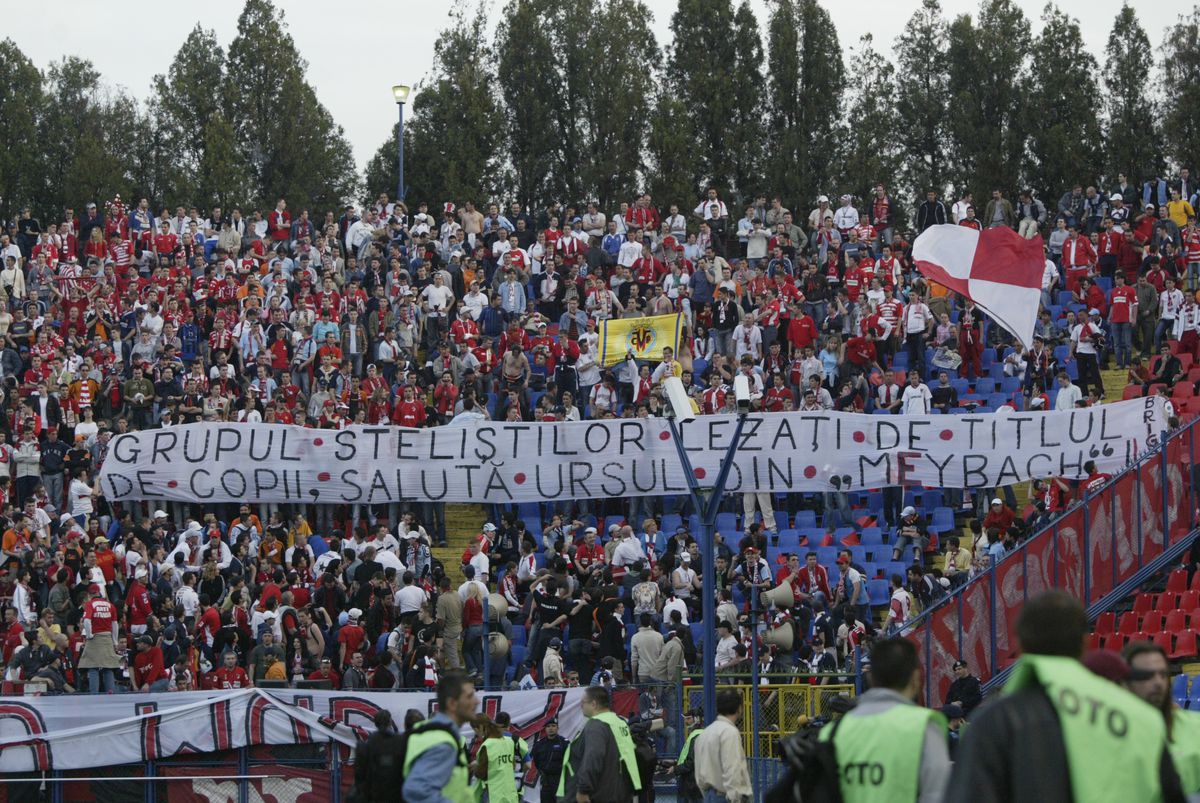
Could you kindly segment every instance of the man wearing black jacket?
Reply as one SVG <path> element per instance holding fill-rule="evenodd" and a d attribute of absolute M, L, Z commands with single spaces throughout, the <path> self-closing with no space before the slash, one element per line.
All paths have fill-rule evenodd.
<path fill-rule="evenodd" d="M 557 718 L 552 718 L 546 725 L 544 736 L 536 741 L 531 750 L 531 758 L 540 775 L 540 800 L 544 803 L 554 803 L 557 799 L 556 793 L 561 775 L 563 762 L 568 743 L 566 739 L 559 735 Z"/>
<path fill-rule="evenodd" d="M 1085 611 L 1079 601 L 1063 591 L 1051 591 L 1027 602 L 1017 621 L 1017 634 L 1023 655 L 1013 673 L 1035 678 L 982 707 L 961 739 L 946 799 L 990 803 L 1005 801 L 1038 801 L 1042 803 L 1067 803 L 1088 798 L 1086 788 L 1074 795 L 1073 786 L 1096 788 L 1098 777 L 1108 784 L 1107 800 L 1157 799 L 1169 803 L 1183 803 L 1185 798 L 1167 747 L 1165 726 L 1154 727 L 1153 709 L 1114 686 L 1098 696 L 1072 685 L 1090 686 L 1097 681 L 1076 668 L 1090 631 Z M 1074 749 L 1065 741 L 1069 734 L 1074 739 L 1090 741 L 1093 746 L 1119 745 L 1119 749 Z M 1072 773 L 1068 757 L 1087 755 L 1086 767 Z M 1155 762 L 1158 766 L 1157 778 L 1140 770 Z M 1065 676 L 1047 685 L 1047 677 L 1057 673 Z"/>
<path fill-rule="evenodd" d="M 953 665 L 955 679 L 948 690 L 945 700 L 945 704 L 956 703 L 961 706 L 965 715 L 969 715 L 982 701 L 982 691 L 979 679 L 972 675 L 966 662 L 962 660 L 956 660 Z"/>
<path fill-rule="evenodd" d="M 918 232 L 922 232 L 934 225 L 947 223 L 947 211 L 944 203 L 939 200 L 936 191 L 931 190 L 926 193 L 926 200 L 918 207 L 917 220 L 917 226 Z"/>

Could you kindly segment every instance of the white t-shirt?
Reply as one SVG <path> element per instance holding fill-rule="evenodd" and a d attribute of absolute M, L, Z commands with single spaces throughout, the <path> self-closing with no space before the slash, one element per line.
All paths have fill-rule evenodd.
<path fill-rule="evenodd" d="M 1102 332 L 1102 328 L 1089 322 L 1085 324 L 1077 324 L 1072 330 L 1071 335 L 1071 339 L 1075 346 L 1075 350 L 1076 354 L 1096 355 L 1097 352 L 1091 338 Z M 1087 335 L 1084 334 L 1084 327 L 1087 326 Z"/>
<path fill-rule="evenodd" d="M 911 605 L 911 598 L 909 594 L 903 587 L 897 589 L 892 593 L 890 605 L 891 620 L 891 624 L 895 626 L 900 626 L 905 624 L 909 620 Z"/>
<path fill-rule="evenodd" d="M 92 487 L 79 479 L 74 479 L 69 486 L 69 495 L 71 503 L 71 511 L 73 516 L 88 515 L 92 514 L 94 510 L 92 496 Z"/>
<path fill-rule="evenodd" d="M 432 317 L 445 317 L 454 297 L 452 290 L 443 284 L 440 288 L 432 283 L 422 290 L 422 299 L 427 302 L 429 308 L 428 315 Z"/>
<path fill-rule="evenodd" d="M 914 387 L 910 384 L 905 387 L 902 396 L 902 412 L 906 415 L 922 415 L 930 413 L 932 396 L 930 390 L 923 382 Z"/>
<path fill-rule="evenodd" d="M 663 618 L 665 622 L 671 622 L 671 611 L 679 611 L 681 616 L 681 623 L 685 625 L 689 625 L 688 616 L 688 612 L 686 604 L 681 598 L 672 596 L 664 605 L 663 612 Z"/>
<path fill-rule="evenodd" d="M 487 554 L 481 552 L 471 557 L 469 564 L 475 568 L 475 576 L 480 577 L 484 574 L 490 574 L 490 561 Z"/>

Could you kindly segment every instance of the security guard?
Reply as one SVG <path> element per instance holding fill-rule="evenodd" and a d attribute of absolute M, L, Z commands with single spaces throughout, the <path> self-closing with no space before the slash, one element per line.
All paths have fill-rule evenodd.
<path fill-rule="evenodd" d="M 634 742 L 627 724 L 611 710 L 611 699 L 607 689 L 600 686 L 590 686 L 584 690 L 581 708 L 588 721 L 567 748 L 557 794 L 560 799 L 598 803 L 628 803 L 635 794 L 642 789 Z"/>
<path fill-rule="evenodd" d="M 530 755 L 530 748 L 527 742 L 512 730 L 511 715 L 505 711 L 501 711 L 496 714 L 495 723 L 501 729 L 503 736 L 513 741 L 513 771 L 515 784 L 518 790 L 523 789 L 526 764 Z"/>
<path fill-rule="evenodd" d="M 375 731 L 357 744 L 354 767 L 355 799 L 372 802 L 388 800 L 395 783 L 400 782 L 398 762 L 395 756 L 395 741 L 398 737 L 389 710 L 380 710 L 373 717 Z"/>
<path fill-rule="evenodd" d="M 1122 654 L 1130 670 L 1124 681 L 1125 688 L 1158 710 L 1163 716 L 1173 762 L 1179 775 L 1183 793 L 1193 795 L 1200 793 L 1200 715 L 1180 709 L 1175 705 L 1170 692 L 1171 675 L 1167 655 L 1160 646 L 1148 641 L 1134 641 L 1126 645 Z"/>
<path fill-rule="evenodd" d="M 1131 801 L 1183 803 L 1184 797 L 1167 745 L 1167 734 L 1163 718 L 1142 700 L 1087 670 L 1080 661 L 1090 631 L 1082 603 L 1067 593 L 1055 589 L 1027 602 L 1017 620 L 1017 637 L 1023 654 L 1000 698 L 980 706 L 961 742 L 946 799 L 989 803 L 1007 801 L 1037 801 L 1041 803 L 1082 803 L 1086 801 Z"/>
<path fill-rule="evenodd" d="M 403 766 L 403 799 L 409 803 L 441 803 L 446 800 L 456 803 L 475 803 L 475 794 L 470 784 L 469 761 L 460 732 L 462 726 L 472 719 L 477 701 L 473 682 L 461 675 L 447 674 L 440 678 L 437 689 L 438 714 L 414 726 L 407 740 L 407 748 Z"/>
<path fill-rule="evenodd" d="M 921 673 L 915 646 L 907 639 L 893 638 L 877 642 L 871 651 L 871 689 L 864 693 L 854 708 L 837 722 L 826 725 L 819 734 L 822 741 L 833 740 L 837 760 L 840 788 L 845 803 L 905 803 L 941 799 L 951 769 L 946 723 L 942 714 L 914 704 L 921 685 Z"/>
<path fill-rule="evenodd" d="M 568 745 L 567 740 L 559 735 L 557 718 L 552 718 L 547 722 L 543 738 L 536 740 L 531 751 L 532 761 L 540 776 L 541 790 L 540 803 L 555 803 L 565 755 Z"/>
<path fill-rule="evenodd" d="M 694 708 L 684 714 L 684 722 L 687 735 L 675 766 L 671 771 L 677 777 L 678 789 L 678 800 L 682 803 L 697 803 L 703 799 L 695 777 L 695 759 L 694 742 L 704 729 L 704 720 L 702 708 Z"/>
<path fill-rule="evenodd" d="M 499 725 L 484 717 L 476 721 L 476 728 L 484 739 L 476 755 L 475 776 L 482 781 L 482 803 L 519 803 L 517 788 L 512 770 L 515 752 L 513 739 L 503 733 Z"/>

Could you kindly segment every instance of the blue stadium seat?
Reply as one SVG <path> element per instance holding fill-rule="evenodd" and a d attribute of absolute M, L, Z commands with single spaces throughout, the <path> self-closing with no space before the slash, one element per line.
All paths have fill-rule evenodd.
<path fill-rule="evenodd" d="M 954 522 L 954 513 L 952 509 L 948 507 L 938 507 L 933 509 L 930 521 L 930 527 L 940 531 L 953 529 L 955 525 Z"/>
<path fill-rule="evenodd" d="M 884 544 L 882 530 L 878 527 L 867 527 L 862 530 L 860 536 L 860 541 L 863 546 L 880 546 Z"/>
<path fill-rule="evenodd" d="M 817 547 L 815 550 L 817 553 L 819 563 L 827 569 L 835 567 L 838 549 L 837 547 Z"/>
<path fill-rule="evenodd" d="M 864 564 L 864 565 L 868 563 L 868 548 L 864 546 L 851 546 L 849 549 L 851 553 L 852 560 L 856 563 Z"/>
<path fill-rule="evenodd" d="M 1187 696 L 1190 678 L 1187 674 L 1181 673 L 1174 676 L 1172 687 L 1172 695 L 1177 698 L 1182 697 L 1186 698 Z"/>
<path fill-rule="evenodd" d="M 1006 394 L 1011 395 L 1020 392 L 1022 388 L 1022 379 L 1019 377 L 1004 377 L 1001 381 L 1000 390 Z"/>
<path fill-rule="evenodd" d="M 882 579 L 870 579 L 867 583 L 868 597 L 870 604 L 874 606 L 887 604 L 891 595 L 889 581 Z"/>
<path fill-rule="evenodd" d="M 955 389 L 958 395 L 966 395 L 969 391 L 969 381 L 965 378 L 952 378 L 950 381 L 950 385 Z"/>
<path fill-rule="evenodd" d="M 1064 307 L 1073 304 L 1073 295 L 1071 291 L 1067 290 L 1060 290 L 1057 295 L 1058 305 Z"/>
<path fill-rule="evenodd" d="M 801 510 L 796 513 L 795 522 L 796 529 L 807 528 L 815 528 L 817 524 L 815 511 L 810 510 Z"/>
<path fill-rule="evenodd" d="M 799 551 L 802 538 L 801 534 L 797 531 L 793 529 L 786 529 L 780 531 L 778 543 L 778 550 L 786 552 L 794 552 Z"/>
<path fill-rule="evenodd" d="M 682 526 L 682 517 L 678 514 L 669 513 L 662 516 L 662 530 L 669 536 L 673 535 L 676 531 L 678 527 Z"/>
<path fill-rule="evenodd" d="M 921 494 L 921 504 L 925 509 L 929 509 L 941 507 L 943 503 L 943 495 L 941 489 L 928 488 L 923 490 Z"/>
<path fill-rule="evenodd" d="M 718 514 L 716 520 L 716 527 L 727 539 L 730 535 L 738 532 L 737 519 L 736 513 L 723 512 Z"/>
<path fill-rule="evenodd" d="M 777 510 L 774 513 L 775 528 L 779 531 L 789 528 L 788 514 L 785 511 Z"/>

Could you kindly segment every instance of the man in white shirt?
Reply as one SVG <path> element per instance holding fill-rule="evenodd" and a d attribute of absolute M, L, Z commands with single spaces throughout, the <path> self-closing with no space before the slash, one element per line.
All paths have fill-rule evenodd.
<path fill-rule="evenodd" d="M 695 216 L 706 221 L 728 217 L 728 211 L 725 203 L 719 200 L 717 191 L 714 189 L 708 189 L 707 198 L 701 201 L 693 212 Z"/>
<path fill-rule="evenodd" d="M 952 208 L 952 213 L 955 224 L 960 223 L 967 215 L 967 209 L 973 206 L 973 194 L 970 192 L 966 192 L 961 199 L 954 204 Z"/>
<path fill-rule="evenodd" d="M 612 566 L 617 567 L 631 566 L 639 560 L 643 561 L 647 559 L 638 538 L 634 537 L 632 527 L 625 525 L 618 530 L 617 535 L 619 542 L 613 552 L 612 557 Z"/>
<path fill-rule="evenodd" d="M 829 198 L 825 194 L 818 197 L 818 207 L 812 210 L 808 218 L 808 224 L 809 230 L 814 232 L 822 228 L 825 219 L 833 220 L 833 211 L 829 205 Z"/>
<path fill-rule="evenodd" d="M 1164 290 L 1160 293 L 1159 302 L 1159 321 L 1156 327 L 1154 339 L 1154 351 L 1160 351 L 1163 336 L 1174 332 L 1176 318 L 1183 306 L 1183 293 L 1175 287 L 1175 279 L 1168 277 L 1165 281 Z"/>
<path fill-rule="evenodd" d="M 1076 409 L 1077 403 L 1083 399 L 1083 395 L 1079 387 L 1071 383 L 1071 381 L 1066 371 L 1059 371 L 1057 378 L 1059 385 L 1059 391 L 1055 400 L 1054 409 L 1059 411 Z"/>
<path fill-rule="evenodd" d="M 834 214 L 834 226 L 845 236 L 860 223 L 860 216 L 858 211 L 852 204 L 852 197 L 848 194 L 843 194 L 840 199 L 842 205 L 838 208 Z"/>
<path fill-rule="evenodd" d="M 1097 343 L 1104 336 L 1100 323 L 1102 319 L 1098 309 L 1092 308 L 1089 312 L 1089 318 L 1072 327 L 1068 359 L 1077 359 L 1079 388 L 1083 396 L 1088 396 L 1089 389 L 1094 390 L 1097 398 L 1102 398 L 1104 394 L 1103 383 L 1099 368 L 1099 356 Z"/>
<path fill-rule="evenodd" d="M 621 246 L 618 253 L 617 262 L 619 266 L 627 268 L 632 268 L 633 264 L 641 257 L 643 249 L 643 244 L 640 239 L 641 235 L 640 230 L 628 232 L 626 241 Z"/>
<path fill-rule="evenodd" d="M 721 689 L 716 696 L 717 718 L 695 738 L 695 777 L 700 790 L 706 794 L 706 799 L 724 800 L 730 803 L 749 803 L 754 795 L 746 760 L 741 732 L 737 724 L 742 714 L 742 695 L 735 689 Z"/>
<path fill-rule="evenodd" d="M 884 622 L 883 631 L 887 633 L 899 632 L 908 621 L 910 616 L 912 599 L 909 593 L 904 587 L 904 577 L 897 573 L 891 576 L 892 593 L 889 606 L 889 610 Z"/>
<path fill-rule="evenodd" d="M 415 577 L 411 571 L 406 571 L 403 576 L 404 586 L 397 591 L 394 596 L 394 604 L 402 621 L 413 618 L 420 612 L 421 607 L 429 598 L 427 592 L 415 582 Z"/>
<path fill-rule="evenodd" d="M 909 375 L 909 384 L 905 387 L 901 399 L 901 412 L 905 415 L 925 415 L 931 413 L 932 395 L 927 385 L 922 382 L 920 374 L 915 370 L 910 370 Z"/>
<path fill-rule="evenodd" d="M 757 325 L 755 313 L 751 312 L 746 314 L 742 320 L 734 329 L 731 336 L 734 344 L 735 359 L 740 361 L 743 356 L 749 355 L 756 363 L 762 361 L 762 333 Z"/>
<path fill-rule="evenodd" d="M 1049 307 L 1053 305 L 1053 299 L 1052 295 L 1054 288 L 1057 284 L 1059 279 L 1057 267 L 1053 261 L 1045 259 L 1044 271 L 1041 284 L 1042 294 L 1042 306 Z"/>
<path fill-rule="evenodd" d="M 905 339 L 909 367 L 915 369 L 921 377 L 926 373 L 925 357 L 927 335 L 933 331 L 936 321 L 929 308 L 919 294 L 913 293 L 901 314 L 901 330 Z"/>

